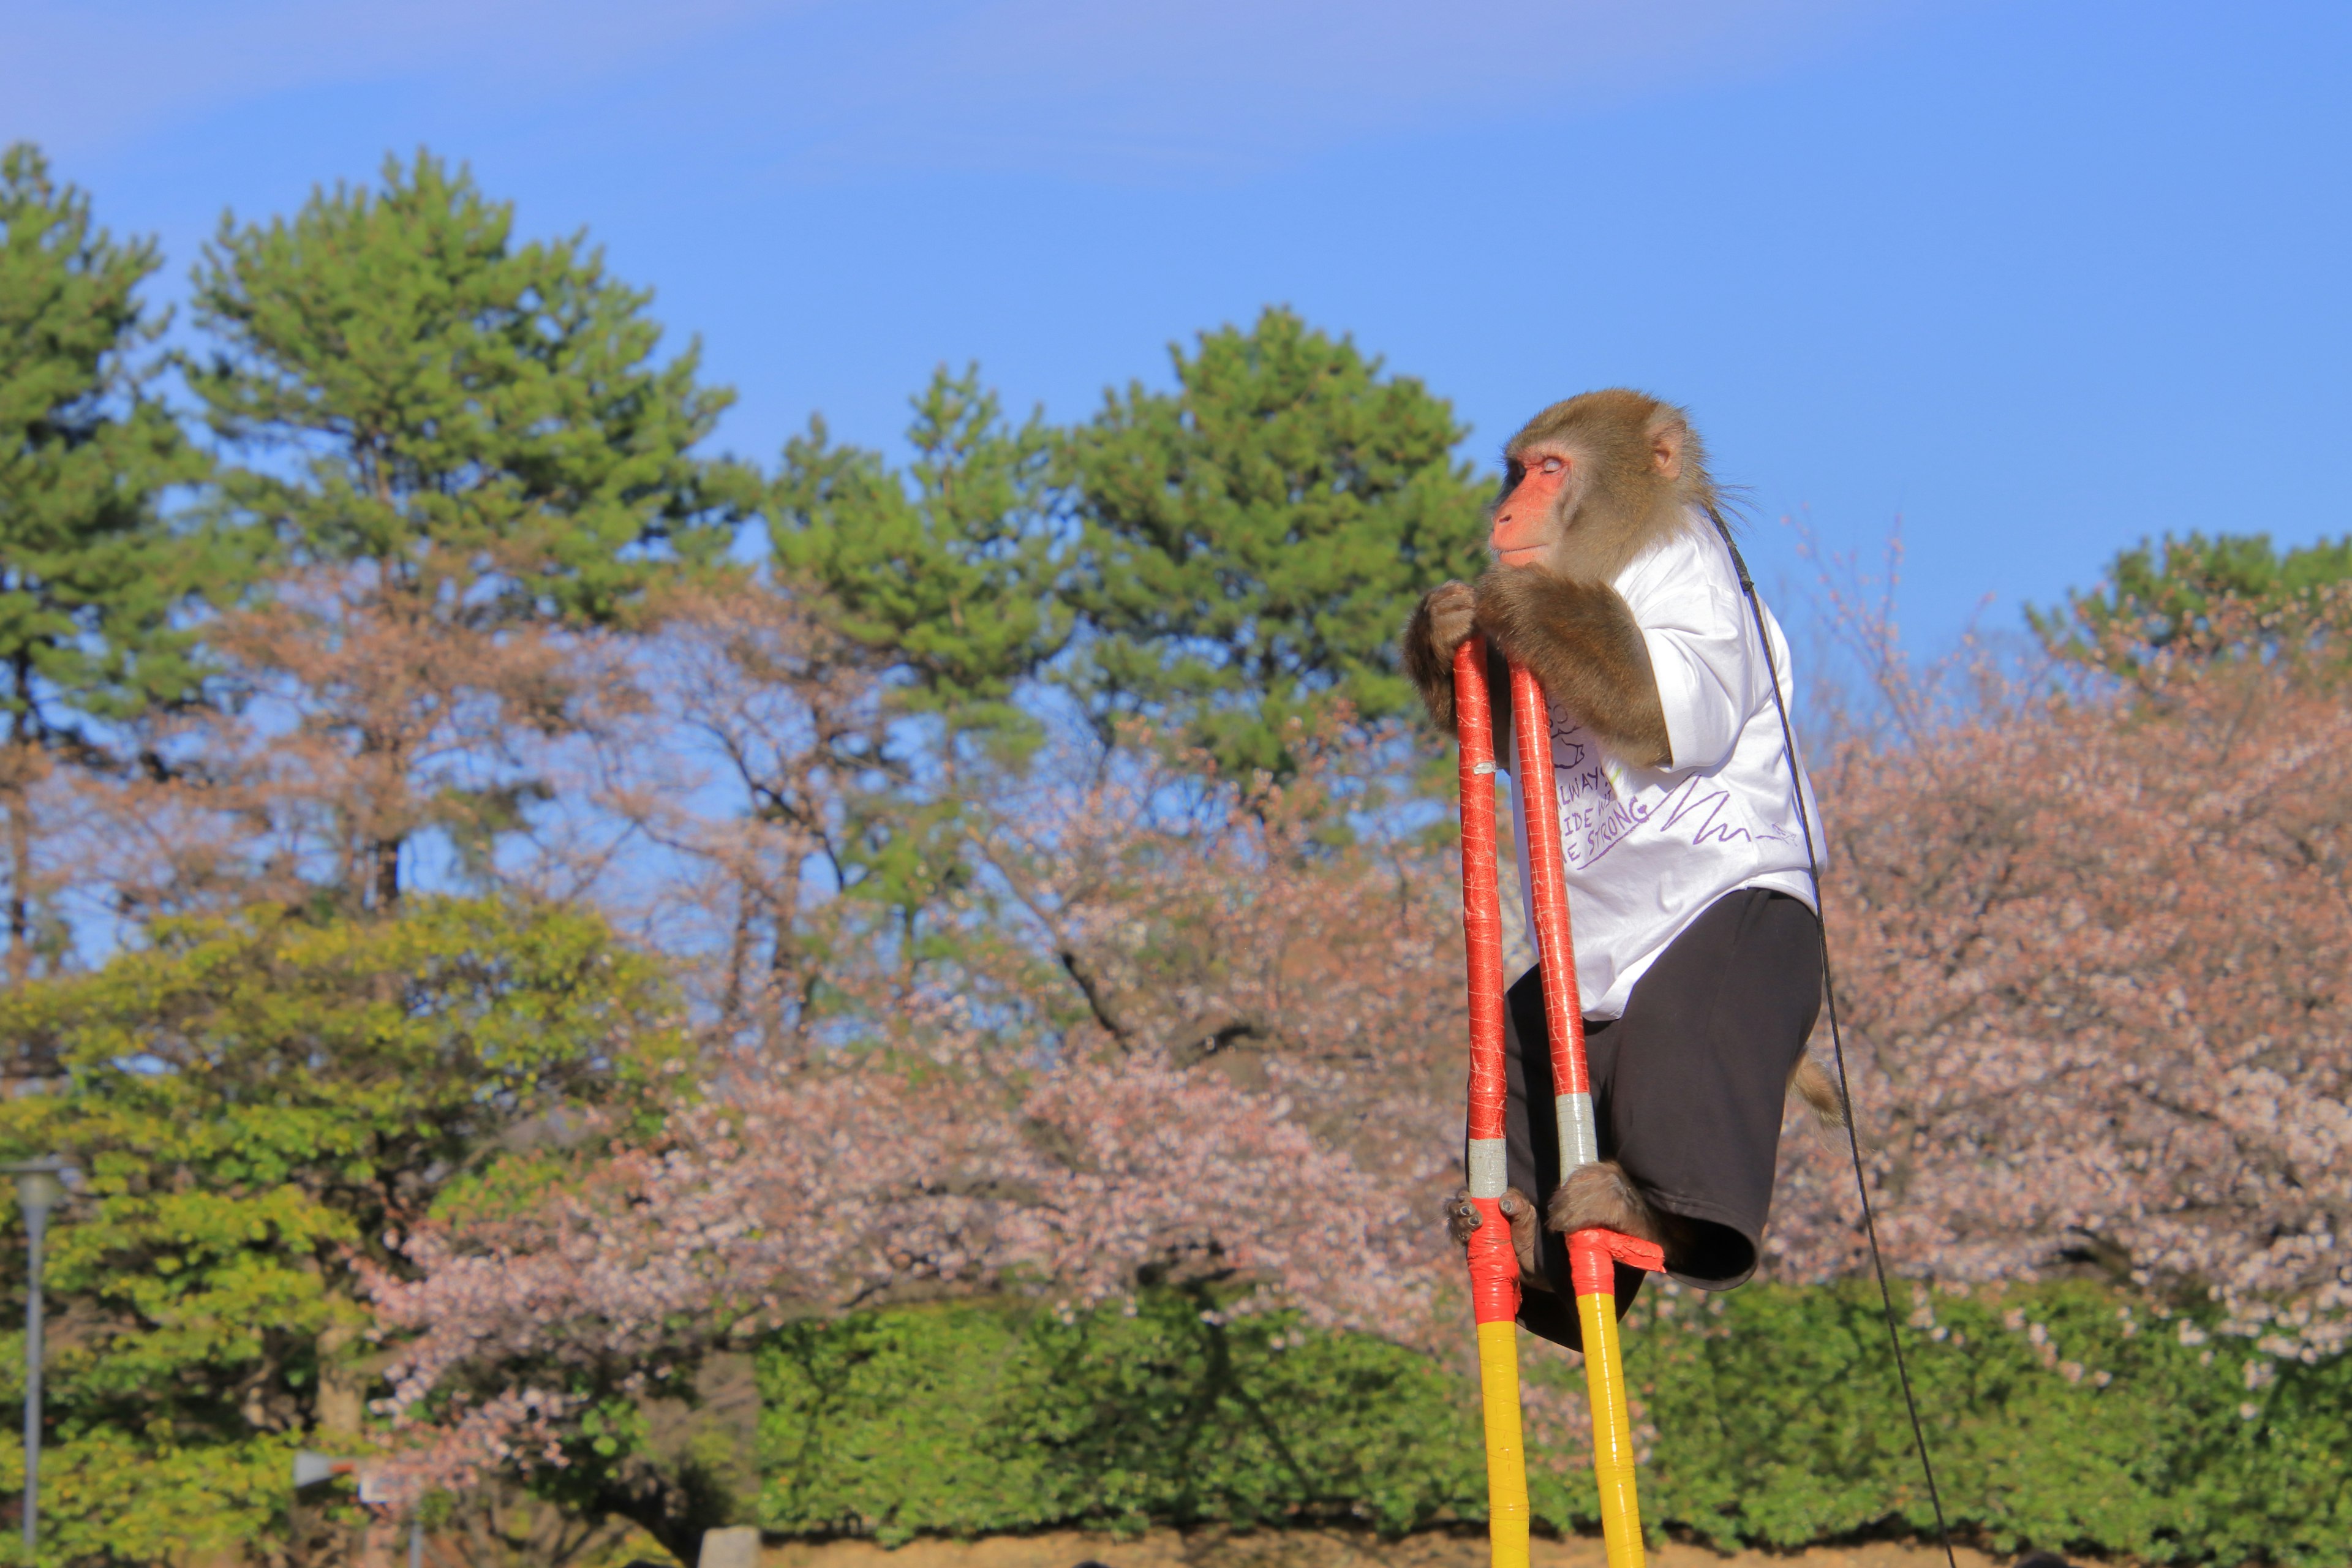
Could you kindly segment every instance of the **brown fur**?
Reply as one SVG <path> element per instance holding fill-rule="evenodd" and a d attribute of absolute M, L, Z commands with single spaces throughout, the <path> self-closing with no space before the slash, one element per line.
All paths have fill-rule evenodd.
<path fill-rule="evenodd" d="M 1661 700 L 1645 641 L 1625 599 L 1604 582 L 1584 582 L 1559 577 L 1535 566 L 1488 571 L 1475 585 L 1479 629 L 1531 668 L 1551 701 L 1586 725 L 1606 744 L 1631 762 L 1656 769 L 1672 766 L 1672 752 Z"/>
<path fill-rule="evenodd" d="M 1845 1128 L 1849 1121 L 1849 1110 L 1843 1094 L 1829 1074 L 1810 1058 L 1801 1058 L 1790 1075 L 1790 1088 L 1809 1104 L 1820 1126 L 1833 1130 Z"/>
<path fill-rule="evenodd" d="M 1454 683 L 1450 648 L 1442 654 L 1436 647 L 1433 631 L 1433 602 L 1438 595 L 1434 590 L 1422 599 L 1410 620 L 1403 637 L 1402 651 L 1404 669 L 1420 692 L 1433 722 L 1443 731 L 1451 733 L 1454 728 Z"/>
<path fill-rule="evenodd" d="M 1547 1217 L 1548 1227 L 1563 1235 L 1596 1226 L 1653 1242 L 1663 1242 L 1665 1234 L 1659 1218 L 1623 1169 L 1614 1160 L 1605 1160 L 1577 1166 L 1552 1194 Z"/>

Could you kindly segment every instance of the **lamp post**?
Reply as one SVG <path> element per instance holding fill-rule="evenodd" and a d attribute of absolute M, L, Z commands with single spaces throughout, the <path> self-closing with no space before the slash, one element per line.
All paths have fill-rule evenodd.
<path fill-rule="evenodd" d="M 0 1171 L 13 1175 L 27 1236 L 26 1333 L 24 1418 L 24 1487 L 22 1510 L 22 1539 L 28 1559 L 37 1548 L 38 1471 L 42 1436 L 43 1302 L 44 1245 L 48 1214 L 68 1194 L 62 1177 L 74 1167 L 53 1156 L 26 1161 L 0 1162 Z"/>
<path fill-rule="evenodd" d="M 369 1468 L 369 1460 L 357 1458 L 339 1458 L 302 1449 L 294 1456 L 292 1463 L 293 1482 L 297 1491 L 336 1477 L 351 1476 L 358 1481 L 360 1500 L 364 1503 L 382 1500 L 377 1475 Z M 423 1568 L 424 1539 L 420 1515 L 411 1512 L 408 1543 L 409 1568 Z"/>

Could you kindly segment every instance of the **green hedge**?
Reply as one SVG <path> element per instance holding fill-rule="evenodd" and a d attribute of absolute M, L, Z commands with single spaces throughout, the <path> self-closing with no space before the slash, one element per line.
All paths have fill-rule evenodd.
<path fill-rule="evenodd" d="M 2065 1285 L 1967 1298 L 1906 1296 L 1906 1341 L 1948 1519 L 1997 1552 L 2032 1546 L 2184 1562 L 2344 1564 L 2352 1549 L 2352 1356 L 2309 1365 L 2274 1359 L 2103 1288 Z M 1628 1367 L 1656 1431 L 1648 1494 L 1661 1518 L 1720 1544 L 1793 1545 L 1862 1531 L 1932 1528 L 1874 1289 L 1750 1289 L 1712 1300 L 1687 1294 L 1660 1303 L 1671 1315 L 1639 1336 Z"/>
<path fill-rule="evenodd" d="M 789 1534 L 867 1530 L 892 1542 L 920 1531 L 973 1534 L 1086 1521 L 1135 1529 L 1154 1521 L 1269 1523 L 1311 1513 L 1365 1518 L 1393 1532 L 1424 1522 L 1484 1492 L 1477 1429 L 1451 1370 L 1374 1339 L 1304 1331 L 1288 1315 L 1204 1321 L 1205 1300 L 1171 1290 L 1147 1294 L 1134 1306 L 1067 1318 L 1013 1303 L 957 1304 L 873 1314 L 781 1333 L 759 1355 L 762 1528 Z"/>
<path fill-rule="evenodd" d="M 762 1395 L 761 1524 L 777 1533 L 971 1534 L 1064 1525 L 1260 1524 L 1344 1517 L 1389 1531 L 1484 1516 L 1485 1487 L 1474 1392 L 1459 1370 L 1361 1336 L 1315 1333 L 1286 1315 L 1223 1317 L 1206 1296 L 1168 1289 L 1124 1308 L 1066 1316 L 1013 1302 L 943 1304 L 795 1327 L 767 1342 L 757 1362 Z M 1954 1527 L 1996 1552 L 2038 1545 L 2183 1562 L 2342 1564 L 2352 1554 L 2352 1356 L 2307 1364 L 2273 1359 L 2095 1286 L 1906 1299 L 1914 1371 Z M 1628 1374 L 1654 1435 L 1642 1477 L 1647 1521 L 1731 1548 L 1925 1530 L 1930 1521 L 1873 1292 L 1754 1286 L 1727 1297 L 1649 1294 L 1632 1320 Z M 1582 1461 L 1538 1453 L 1529 1480 L 1537 1517 L 1556 1528 L 1594 1524 Z M 1581 1371 L 1549 1347 L 1522 1340 L 1528 1379 L 1580 1390 Z"/>

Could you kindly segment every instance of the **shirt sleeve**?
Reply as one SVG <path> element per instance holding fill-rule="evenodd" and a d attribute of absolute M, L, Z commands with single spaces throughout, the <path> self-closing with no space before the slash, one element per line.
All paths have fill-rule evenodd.
<path fill-rule="evenodd" d="M 1709 771 L 1727 761 L 1764 691 L 1762 668 L 1727 558 L 1707 539 L 1686 536 L 1631 567 L 1619 584 L 1647 645 L 1671 745 L 1673 772 Z"/>

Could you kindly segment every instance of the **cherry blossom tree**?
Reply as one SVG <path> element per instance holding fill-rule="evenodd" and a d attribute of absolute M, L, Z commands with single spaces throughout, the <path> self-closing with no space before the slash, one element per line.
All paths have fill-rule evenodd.
<path fill-rule="evenodd" d="M 1996 687 L 1974 714 L 1917 730 L 1909 746 L 1846 746 L 1822 777 L 1833 847 L 1829 899 L 1872 1176 L 1892 1261 L 1908 1274 L 1969 1282 L 2085 1268 L 2210 1310 L 2271 1353 L 2315 1356 L 2342 1350 L 2352 1309 L 2352 1110 L 2347 806 L 2352 806 L 2352 718 L 2319 661 L 2211 651 L 2262 647 L 2263 638 L 2221 626 L 2210 649 L 2161 649 L 2132 663 L 2133 682 Z M 1778 1272 L 1825 1279 L 1856 1268 L 1860 1245 L 1843 1149 L 1791 1139 L 1769 1249 Z"/>
<path fill-rule="evenodd" d="M 408 1440 L 390 1471 L 402 1496 L 473 1487 L 518 1465 L 559 1471 L 591 1458 L 583 1420 L 612 1399 L 670 1392 L 712 1346 L 787 1319 L 956 1292 L 1027 1289 L 1071 1308 L 1132 1289 L 1141 1270 L 1201 1271 L 1261 1286 L 1234 1310 L 1280 1298 L 1322 1323 L 1425 1339 L 1439 1282 L 1427 1209 L 1414 1193 L 1316 1139 L 1282 1100 L 1154 1063 L 1132 1060 L 1040 1074 L 1013 1090 L 980 1076 L 867 1066 L 779 1078 L 675 1116 L 660 1140 L 598 1163 L 549 1204 L 505 1222 L 426 1228 L 404 1239 L 416 1278 L 376 1277 L 379 1331 L 400 1337 L 383 1408 Z M 677 1502 L 638 1466 L 621 1466 L 605 1483 L 605 1505 L 662 1532 L 677 1523 Z"/>
<path fill-rule="evenodd" d="M 673 1114 L 659 1134 L 585 1163 L 544 1205 L 445 1217 L 402 1238 L 410 1271 L 379 1270 L 374 1284 L 380 1330 L 395 1347 L 389 1399 L 404 1495 L 478 1487 L 491 1476 L 601 1468 L 599 1506 L 676 1528 L 681 1501 L 642 1465 L 604 1466 L 583 1438 L 606 1403 L 675 1390 L 709 1350 L 785 1319 L 959 1292 L 1024 1291 L 1075 1310 L 1168 1277 L 1213 1278 L 1235 1311 L 1286 1302 L 1316 1322 L 1441 1346 L 1455 1268 L 1433 1207 L 1457 1159 L 1460 1110 L 1449 1078 L 1461 1007 L 1448 855 L 1413 841 L 1337 836 L 1343 750 L 1301 736 L 1311 765 L 1288 785 L 1223 785 L 1139 745 L 1108 771 L 1039 777 L 964 818 L 974 892 L 961 914 L 992 919 L 910 984 L 894 960 L 835 951 L 825 980 L 836 1001 L 807 1052 L 737 1055 L 707 1098 Z"/>

